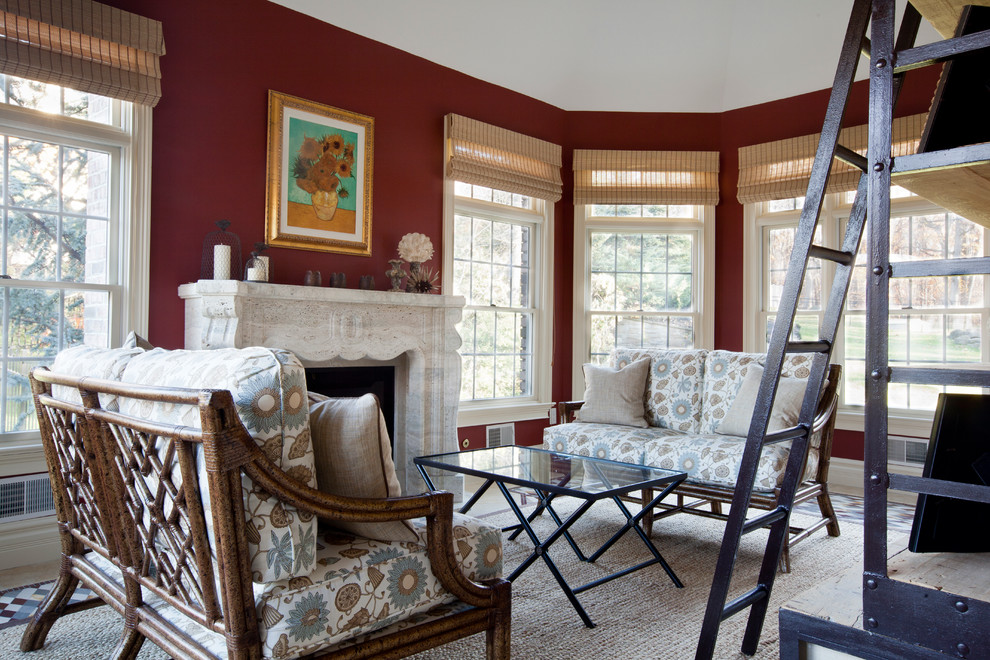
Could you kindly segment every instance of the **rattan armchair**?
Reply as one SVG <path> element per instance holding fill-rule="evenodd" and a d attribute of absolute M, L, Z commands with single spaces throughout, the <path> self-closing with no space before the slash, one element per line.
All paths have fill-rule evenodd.
<path fill-rule="evenodd" d="M 510 584 L 501 578 L 479 583 L 466 579 L 455 557 L 452 527 L 453 494 L 445 492 L 375 500 L 331 496 L 299 482 L 274 463 L 244 429 L 229 391 L 156 387 L 61 375 L 40 367 L 30 375 L 57 508 L 63 558 L 56 586 L 26 627 L 21 644 L 22 652 L 41 648 L 52 625 L 64 614 L 107 603 L 121 614 L 123 632 L 113 658 L 134 658 L 146 638 L 176 658 L 241 658 L 284 657 L 263 652 L 259 634 L 259 617 L 247 548 L 249 531 L 242 492 L 243 473 L 272 497 L 294 507 L 304 517 L 316 516 L 323 521 L 385 521 L 425 517 L 429 569 L 453 600 L 418 616 L 337 642 L 304 657 L 363 658 L 398 658 L 480 632 L 487 632 L 487 658 L 509 658 Z M 117 397 L 199 409 L 201 428 L 173 425 L 113 411 L 114 405 L 100 405 Z M 78 584 L 91 588 L 97 598 L 77 604 L 68 602 Z M 52 394 L 77 391 L 81 402 Z"/>

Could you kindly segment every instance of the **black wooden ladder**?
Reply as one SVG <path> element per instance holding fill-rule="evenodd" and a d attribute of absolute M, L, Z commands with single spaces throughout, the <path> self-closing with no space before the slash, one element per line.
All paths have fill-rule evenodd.
<path fill-rule="evenodd" d="M 865 528 L 863 594 L 863 620 L 867 631 L 901 640 L 920 650 L 934 650 L 939 657 L 987 657 L 990 646 L 990 600 L 961 597 L 943 590 L 892 578 L 887 571 L 887 489 L 990 503 L 990 487 L 887 472 L 888 383 L 906 383 L 990 387 L 990 370 L 975 368 L 942 368 L 890 365 L 888 352 L 889 284 L 892 278 L 990 274 L 990 257 L 890 262 L 890 183 L 899 176 L 920 177 L 922 173 L 990 162 L 990 127 L 986 121 L 990 110 L 990 6 L 962 8 L 955 36 L 940 42 L 916 47 L 894 42 L 894 0 L 874 0 L 871 39 L 869 162 L 874 163 L 869 175 L 870 255 L 866 301 L 867 349 L 864 482 L 865 494 Z M 890 158 L 892 113 L 891 90 L 896 90 L 895 76 L 905 69 L 946 62 L 921 140 L 918 154 Z M 881 60 L 894 64 L 888 67 L 876 67 Z M 990 194 L 984 185 L 982 199 Z M 909 5 L 904 21 L 914 9 Z M 976 443 L 984 438 L 966 438 Z"/>
<path fill-rule="evenodd" d="M 756 651 L 786 536 L 789 532 L 789 518 L 809 446 L 811 426 L 836 337 L 866 219 L 868 176 L 868 159 L 837 142 L 860 56 L 870 48 L 866 36 L 872 10 L 872 0 L 855 0 L 832 89 L 782 293 L 769 344 L 764 371 L 735 488 L 696 653 L 696 660 L 712 659 L 721 621 L 749 608 L 749 618 L 740 650 L 750 656 Z M 831 167 L 836 158 L 859 169 L 862 173 L 840 249 L 836 250 L 813 244 Z M 832 285 L 816 341 L 790 341 L 792 328 L 808 263 L 813 257 L 835 263 Z M 767 428 L 785 356 L 790 353 L 813 353 L 812 367 L 797 426 L 768 434 Z M 766 444 L 792 442 L 776 510 L 746 519 L 761 453 Z M 727 603 L 736 556 L 743 535 L 769 526 L 769 534 L 756 586 Z M 913 43 L 921 17 L 914 11 L 914 19 L 903 21 L 898 43 Z M 895 96 L 901 75 L 899 73 L 892 89 Z M 887 62 L 873 62 L 873 66 L 887 66 Z"/>

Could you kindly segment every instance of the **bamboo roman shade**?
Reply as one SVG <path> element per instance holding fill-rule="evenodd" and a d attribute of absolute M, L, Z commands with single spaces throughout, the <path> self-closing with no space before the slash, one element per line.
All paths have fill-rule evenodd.
<path fill-rule="evenodd" d="M 447 128 L 447 154 L 446 175 L 452 179 L 555 202 L 562 197 L 561 146 L 455 114 L 450 114 L 446 116 Z"/>
<path fill-rule="evenodd" d="M 161 23 L 90 0 L 0 0 L 0 73 L 66 86 L 81 91 L 154 106 L 161 97 L 159 58 L 165 51 Z"/>
<path fill-rule="evenodd" d="M 740 203 L 763 202 L 778 199 L 801 197 L 806 194 L 820 134 L 804 136 L 739 148 L 739 175 L 737 198 Z M 893 120 L 892 155 L 896 157 L 916 153 L 926 116 L 919 114 Z M 826 188 L 827 193 L 852 191 L 857 188 L 861 171 L 840 161 L 834 161 Z M 865 156 L 868 148 L 868 125 L 861 125 L 841 130 L 838 143 Z"/>
<path fill-rule="evenodd" d="M 718 184 L 719 152 L 664 151 L 574 150 L 574 204 L 682 204 L 715 205 L 719 202 Z"/>

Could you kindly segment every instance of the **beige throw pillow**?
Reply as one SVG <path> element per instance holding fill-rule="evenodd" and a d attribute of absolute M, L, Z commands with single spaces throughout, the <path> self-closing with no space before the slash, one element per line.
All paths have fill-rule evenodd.
<path fill-rule="evenodd" d="M 750 364 L 729 410 L 717 429 L 718 434 L 741 436 L 747 436 L 757 400 L 757 396 L 764 371 L 762 367 L 755 364 Z M 767 433 L 793 427 L 797 424 L 808 380 L 782 376 L 779 382 L 773 408 L 769 419 Z"/>
<path fill-rule="evenodd" d="M 586 390 L 584 394 L 584 402 L 578 413 L 578 420 L 582 422 L 615 424 L 642 427 L 648 426 L 644 416 L 644 401 L 646 382 L 650 364 L 649 358 L 644 358 L 617 369 L 588 363 L 583 366 L 586 382 Z"/>
<path fill-rule="evenodd" d="M 401 489 L 392 458 L 391 444 L 377 398 L 370 394 L 354 398 L 326 398 L 310 406 L 310 418 L 317 482 L 320 490 L 329 494 L 359 498 L 383 498 L 401 495 Z M 333 522 L 336 527 L 362 537 L 385 541 L 418 541 L 410 524 L 402 520 L 385 522 Z"/>

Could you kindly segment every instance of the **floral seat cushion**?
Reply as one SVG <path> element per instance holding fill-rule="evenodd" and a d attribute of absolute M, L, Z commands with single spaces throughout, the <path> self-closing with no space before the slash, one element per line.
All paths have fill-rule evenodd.
<path fill-rule="evenodd" d="M 263 585 L 255 584 L 255 596 L 264 658 L 292 659 L 353 642 L 355 638 L 380 632 L 385 628 L 400 627 L 410 619 L 428 616 L 440 606 L 455 606 L 459 602 L 441 586 L 430 570 L 427 552 L 425 518 L 410 521 L 419 538 L 417 542 L 385 542 L 356 537 L 327 526 L 320 526 L 313 571 Z M 464 574 L 473 580 L 493 579 L 502 576 L 502 546 L 500 529 L 455 512 L 453 523 L 455 555 Z M 227 657 L 224 636 L 209 631 L 159 603 L 163 616 L 178 626 L 220 658 Z"/>
<path fill-rule="evenodd" d="M 661 438 L 673 436 L 682 437 L 682 433 L 671 429 L 654 427 L 642 428 L 608 424 L 575 422 L 547 427 L 544 432 L 544 448 L 557 452 L 582 455 L 637 464 L 643 464 L 646 443 Z"/>
<path fill-rule="evenodd" d="M 703 434 L 663 438 L 651 441 L 644 446 L 644 463 L 656 467 L 681 471 L 688 473 L 687 482 L 710 485 L 734 487 L 741 463 L 746 442 L 746 438 L 717 434 Z M 771 492 L 782 483 L 790 446 L 790 442 L 767 445 L 763 450 L 758 465 L 754 492 Z M 818 463 L 818 450 L 811 449 L 808 456 L 805 475 L 814 474 Z"/>

